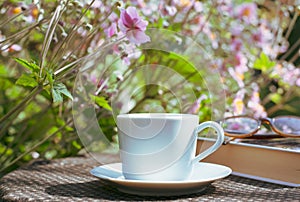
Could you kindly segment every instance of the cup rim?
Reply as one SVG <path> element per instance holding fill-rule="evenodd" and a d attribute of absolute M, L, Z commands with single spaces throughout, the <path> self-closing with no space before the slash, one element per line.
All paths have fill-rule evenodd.
<path fill-rule="evenodd" d="M 175 119 L 192 118 L 200 118 L 196 115 L 192 114 L 174 113 L 131 113 L 127 114 L 121 114 L 117 115 L 117 118 L 120 119 L 124 119 L 128 118 L 133 119 Z"/>

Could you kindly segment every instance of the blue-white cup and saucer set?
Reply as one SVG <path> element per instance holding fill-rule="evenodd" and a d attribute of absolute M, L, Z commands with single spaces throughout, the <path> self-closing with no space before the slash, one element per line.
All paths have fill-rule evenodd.
<path fill-rule="evenodd" d="M 132 194 L 155 196 L 170 196 L 204 192 L 209 185 L 215 181 L 226 177 L 231 174 L 232 170 L 226 166 L 209 163 L 199 162 L 203 159 L 217 150 L 222 144 L 224 140 L 224 133 L 222 127 L 217 123 L 210 121 L 199 124 L 199 116 L 188 114 L 154 113 L 138 113 L 134 114 L 122 114 L 117 116 L 118 133 L 121 162 L 103 165 L 92 169 L 91 174 L 112 186 L 116 187 L 119 191 Z M 198 133 L 207 128 L 211 128 L 215 130 L 217 135 L 217 139 L 215 143 L 203 152 L 195 156 Z"/>

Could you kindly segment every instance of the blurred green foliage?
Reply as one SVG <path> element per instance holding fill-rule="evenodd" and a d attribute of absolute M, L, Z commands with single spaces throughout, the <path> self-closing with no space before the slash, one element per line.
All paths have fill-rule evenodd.
<path fill-rule="evenodd" d="M 14 169 L 35 158 L 51 159 L 76 155 L 83 150 L 83 145 L 77 135 L 73 121 L 72 100 L 78 99 L 72 92 L 76 77 L 83 63 L 88 63 L 90 54 L 119 39 L 116 33 L 109 37 L 106 30 L 119 19 L 119 2 L 103 0 L 90 2 L 102 3 L 95 8 L 84 1 L 75 0 L 57 1 L 53 0 L 39 1 L 36 5 L 30 0 L 22 1 L 8 0 L 0 3 L 0 156 L 0 177 Z M 256 25 L 246 24 L 240 38 L 243 43 L 247 58 L 247 71 L 240 73 L 240 62 L 233 53 L 239 52 L 231 49 L 237 37 L 230 33 L 230 27 L 238 28 L 243 19 L 235 21 L 236 13 L 230 14 L 225 1 L 216 6 L 216 1 L 197 1 L 200 11 L 193 7 L 188 7 L 188 1 L 178 1 L 176 6 L 171 5 L 173 1 L 162 1 L 161 11 L 150 1 L 144 1 L 150 5 L 145 7 L 134 2 L 125 1 L 123 7 L 133 4 L 145 13 L 154 6 L 152 15 L 145 15 L 152 27 L 181 32 L 200 43 L 213 58 L 206 66 L 221 73 L 226 92 L 227 109 L 232 113 L 236 99 L 251 101 L 253 94 L 257 102 L 252 111 L 260 107 L 270 116 L 285 114 L 300 115 L 299 101 L 300 95 L 299 87 L 290 84 L 289 70 L 281 76 L 281 70 L 288 70 L 289 64 L 294 62 L 298 65 L 297 47 L 278 56 L 278 61 L 268 55 L 257 44 L 247 41 L 257 34 Z M 114 96 L 119 91 L 129 90 L 129 86 L 142 86 L 131 95 L 133 104 L 128 112 L 189 112 L 191 105 L 197 104 L 192 113 L 197 113 L 202 121 L 209 120 L 212 116 L 211 104 L 219 98 L 211 98 L 202 76 L 206 74 L 194 65 L 189 58 L 173 52 L 168 52 L 149 49 L 145 50 L 130 64 L 124 65 L 127 46 L 120 46 L 113 49 L 118 54 L 119 60 L 108 55 L 104 60 L 106 64 L 97 64 L 99 69 L 103 69 L 105 65 L 110 65 L 106 72 L 102 72 L 93 79 L 93 72 L 89 75 L 83 75 L 82 79 L 93 80 L 87 88 L 97 88 L 101 90 L 96 94 L 83 94 L 80 99 L 94 101 L 90 103 L 95 111 L 99 125 L 109 141 L 116 142 L 116 128 L 113 113 L 117 113 L 111 103 L 116 99 L 122 99 Z M 258 0 L 259 13 L 264 21 L 269 20 L 277 27 L 273 34 L 280 38 L 280 33 L 285 33 L 291 30 L 289 40 L 291 44 L 297 44 L 300 21 L 298 20 L 299 7 L 284 5 L 271 1 Z M 291 14 L 281 19 L 279 26 L 271 21 L 277 18 L 273 11 L 280 11 L 281 7 L 283 12 Z M 199 100 L 186 106 L 180 106 L 180 101 L 185 99 L 190 101 L 195 99 L 187 97 L 192 94 Z M 170 77 L 164 67 L 169 67 L 181 77 Z M 169 88 L 155 84 L 155 80 L 175 84 Z M 166 5 L 176 7 L 177 12 L 173 14 L 166 10 Z M 137 67 L 148 67 L 147 71 L 135 72 Z M 160 69 L 149 76 L 148 70 Z M 237 6 L 246 2 L 238 0 L 234 2 Z M 291 19 L 296 19 L 295 24 L 287 25 Z M 238 97 L 241 88 L 244 93 L 243 98 Z M 101 144 L 95 143 L 91 146 L 100 148 Z M 236 85 L 239 78 L 244 86 Z M 84 125 L 88 130 L 89 122 L 85 121 Z M 275 67 L 282 67 L 278 71 L 274 73 Z M 229 74 L 230 68 L 237 72 Z M 218 11 L 219 7 L 224 8 L 224 12 Z M 285 59 L 294 61 L 285 64 Z M 135 79 L 127 79 L 134 75 Z M 282 46 L 282 40 L 277 42 Z M 292 70 L 297 72 L 297 66 Z M 260 87 L 253 86 L 253 82 Z M 218 46 L 212 47 L 215 42 Z M 288 9 L 294 8 L 293 12 Z M 271 42 L 276 45 L 277 41 Z"/>

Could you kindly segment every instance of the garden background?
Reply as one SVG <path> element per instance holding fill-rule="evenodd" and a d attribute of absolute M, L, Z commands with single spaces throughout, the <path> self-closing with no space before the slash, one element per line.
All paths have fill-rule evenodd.
<path fill-rule="evenodd" d="M 126 83 L 133 69 L 148 64 L 150 69 L 159 69 L 162 64 L 171 68 L 185 79 L 189 85 L 175 84 L 182 99 L 187 99 L 190 88 L 197 98 L 193 103 L 184 107 L 179 110 L 177 101 L 171 92 L 158 85 L 145 85 L 132 96 L 133 103 L 128 112 L 154 111 L 179 112 L 198 114 L 201 120 L 210 120 L 213 113 L 210 106 L 212 99 L 193 63 L 177 54 L 142 49 L 138 54 L 128 54 L 149 42 L 157 40 L 147 32 L 152 28 L 167 30 L 183 35 L 197 42 L 210 57 L 205 66 L 220 75 L 226 104 L 223 116 L 247 114 L 256 117 L 273 117 L 277 115 L 300 115 L 299 99 L 300 89 L 299 49 L 300 45 L 300 2 L 285 0 L 272 1 L 268 0 L 249 1 L 231 0 L 197 1 L 191 0 L 171 0 L 167 1 L 151 0 L 118 1 L 50 0 L 29 0 L 23 1 L 7 0 L 0 4 L 0 161 L 0 176 L 35 158 L 49 159 L 78 155 L 84 150 L 73 123 L 72 104 L 75 100 L 73 89 L 76 76 L 87 61 L 93 58 L 93 54 L 111 46 L 111 53 L 119 58 L 100 77 L 92 73 L 83 76 L 98 90 L 92 96 L 99 124 L 109 140 L 115 142 L 117 133 L 113 113 L 112 98 L 126 89 Z M 138 82 L 145 82 L 144 74 L 140 74 Z M 102 60 L 111 61 L 110 55 Z M 180 37 L 176 40 L 181 44 Z"/>

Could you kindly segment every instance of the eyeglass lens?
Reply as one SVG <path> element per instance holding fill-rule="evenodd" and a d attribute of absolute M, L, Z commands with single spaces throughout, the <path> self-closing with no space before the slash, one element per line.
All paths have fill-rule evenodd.
<path fill-rule="evenodd" d="M 273 119 L 273 127 L 274 127 L 278 130 L 285 134 L 289 134 L 298 136 L 299 135 L 300 137 L 300 118 L 296 117 L 283 116 L 281 117 L 277 117 Z"/>
<path fill-rule="evenodd" d="M 240 135 L 253 133 L 258 128 L 259 124 L 260 123 L 256 120 L 252 118 L 248 117 L 235 117 L 233 118 L 229 118 L 224 120 L 222 124 L 222 126 L 225 132 L 236 135 Z"/>

